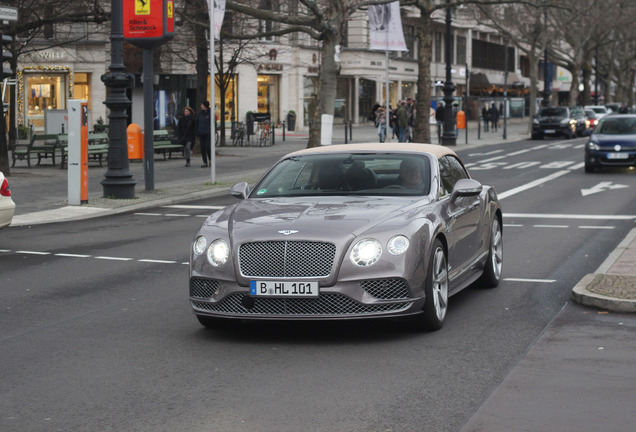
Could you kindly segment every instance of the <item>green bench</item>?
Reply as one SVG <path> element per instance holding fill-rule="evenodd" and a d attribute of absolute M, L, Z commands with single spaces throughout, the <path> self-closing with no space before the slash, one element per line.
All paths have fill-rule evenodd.
<path fill-rule="evenodd" d="M 153 130 L 154 151 L 157 155 L 159 153 L 163 154 L 164 160 L 171 159 L 173 151 L 178 153 L 183 156 L 183 151 L 184 147 L 175 140 L 169 131 L 165 129 L 159 130 Z"/>
<path fill-rule="evenodd" d="M 107 133 L 89 133 L 88 136 L 88 149 L 87 149 L 89 161 L 93 160 L 98 162 L 101 168 L 103 165 L 103 160 L 108 156 L 109 138 Z M 61 155 L 61 170 L 67 165 L 68 151 L 68 135 L 64 134 L 58 136 L 58 142 L 60 143 Z"/>
<path fill-rule="evenodd" d="M 12 149 L 12 163 L 11 167 L 15 166 L 16 161 L 21 160 L 26 160 L 29 168 L 31 167 L 31 160 L 32 156 L 37 156 L 37 165 L 40 165 L 42 159 L 51 159 L 54 166 L 56 165 L 55 160 L 55 154 L 59 144 L 57 135 L 51 134 L 35 134 L 28 140 L 17 140 Z"/>

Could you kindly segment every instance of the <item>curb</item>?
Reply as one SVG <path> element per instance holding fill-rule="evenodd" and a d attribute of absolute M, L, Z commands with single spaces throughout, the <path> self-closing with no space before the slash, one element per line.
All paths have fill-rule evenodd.
<path fill-rule="evenodd" d="M 598 273 L 586 274 L 576 285 L 573 289 L 570 297 L 575 301 L 583 305 L 590 306 L 614 312 L 629 313 L 636 313 L 636 300 L 618 299 L 591 292 L 587 290 L 587 287 Z"/>

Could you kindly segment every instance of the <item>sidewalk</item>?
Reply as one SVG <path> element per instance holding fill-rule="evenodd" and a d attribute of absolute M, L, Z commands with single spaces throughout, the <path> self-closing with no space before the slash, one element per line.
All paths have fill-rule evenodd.
<path fill-rule="evenodd" d="M 526 354 L 463 427 L 461 432 L 494 431 L 623 431 L 632 429 L 636 413 L 633 403 L 636 399 L 636 364 L 633 359 L 636 348 L 636 316 L 621 312 L 636 312 L 636 228 L 634 228 L 594 274 L 587 275 L 573 288 L 572 297 L 578 303 L 569 303 L 548 327 Z M 210 168 L 200 168 L 201 162 L 195 154 L 190 168 L 184 168 L 184 159 L 162 160 L 156 159 L 154 163 L 154 190 L 145 190 L 143 164 L 131 161 L 130 169 L 136 182 L 135 199 L 123 200 L 103 198 L 101 182 L 107 169 L 90 166 L 89 171 L 89 201 L 83 206 L 67 206 L 67 170 L 49 166 L 33 166 L 30 170 L 21 164 L 11 170 L 9 182 L 17 208 L 12 227 L 81 219 L 138 210 L 149 207 L 226 194 L 231 185 L 240 181 L 254 182 L 283 154 L 306 147 L 307 135 L 302 132 L 290 132 L 284 142 L 279 134 L 273 147 L 218 147 L 215 158 L 216 182 L 211 186 Z M 521 121 L 512 119 L 507 123 L 507 139 L 503 141 L 503 127 L 497 132 L 479 131 L 475 122 L 469 122 L 467 139 L 462 130 L 457 140 L 457 149 L 528 139 L 528 120 Z M 354 126 L 352 142 L 378 142 L 376 130 L 370 125 Z M 333 144 L 344 143 L 344 126 L 335 129 Z M 432 126 L 433 143 L 437 143 L 436 126 Z"/>

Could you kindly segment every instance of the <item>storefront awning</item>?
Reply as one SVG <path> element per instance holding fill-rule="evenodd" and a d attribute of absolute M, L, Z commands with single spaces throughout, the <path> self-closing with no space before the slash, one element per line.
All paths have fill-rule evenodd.
<path fill-rule="evenodd" d="M 490 87 L 491 85 L 487 75 L 483 73 L 471 73 L 470 76 L 470 87 L 473 88 L 479 88 Z"/>

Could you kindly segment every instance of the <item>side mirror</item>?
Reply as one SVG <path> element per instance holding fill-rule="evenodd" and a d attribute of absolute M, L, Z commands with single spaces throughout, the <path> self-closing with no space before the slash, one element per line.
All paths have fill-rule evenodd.
<path fill-rule="evenodd" d="M 473 179 L 460 179 L 455 185 L 451 194 L 451 201 L 453 201 L 460 197 L 465 197 L 478 195 L 482 192 L 483 188 L 482 184 L 477 181 Z"/>
<path fill-rule="evenodd" d="M 233 197 L 235 197 L 239 199 L 246 199 L 250 192 L 250 190 L 249 186 L 247 182 L 241 182 L 236 184 L 231 188 L 230 193 Z"/>

